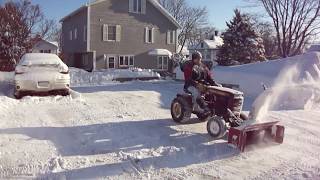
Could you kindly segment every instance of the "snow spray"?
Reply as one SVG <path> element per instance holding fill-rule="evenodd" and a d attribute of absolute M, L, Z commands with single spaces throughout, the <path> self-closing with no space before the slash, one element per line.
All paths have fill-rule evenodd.
<path fill-rule="evenodd" d="M 309 71 L 301 72 L 298 63 L 285 68 L 280 73 L 278 77 L 274 82 L 272 88 L 267 90 L 258 97 L 253 106 L 253 111 L 252 109 L 251 116 L 257 121 L 264 121 L 269 111 L 276 110 L 282 110 L 303 109 L 307 110 L 316 109 L 320 108 L 320 65 L 314 64 Z"/>

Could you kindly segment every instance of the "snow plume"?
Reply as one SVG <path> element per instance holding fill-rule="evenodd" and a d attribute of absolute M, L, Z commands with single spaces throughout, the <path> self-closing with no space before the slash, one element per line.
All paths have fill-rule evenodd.
<path fill-rule="evenodd" d="M 276 110 L 293 110 L 298 109 L 311 110 L 320 109 L 320 64 L 313 64 L 307 71 L 303 70 L 301 64 L 295 64 L 283 69 L 280 73 L 278 77 L 274 82 L 272 88 L 267 90 L 258 97 L 254 103 L 251 113 L 252 118 L 258 121 L 264 121 L 266 116 L 269 111 Z"/>

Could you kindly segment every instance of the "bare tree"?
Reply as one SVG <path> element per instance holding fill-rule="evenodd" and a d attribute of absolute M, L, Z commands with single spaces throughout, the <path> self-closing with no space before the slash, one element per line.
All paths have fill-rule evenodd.
<path fill-rule="evenodd" d="M 298 54 L 302 52 L 304 47 L 308 40 L 316 34 L 319 33 L 320 23 L 320 0 L 258 0 L 264 7 L 271 18 L 276 32 L 276 36 L 279 55 L 283 57 L 293 56 Z"/>
<path fill-rule="evenodd" d="M 56 25 L 55 21 L 45 19 L 39 5 L 32 4 L 30 0 L 20 0 L 18 1 L 9 1 L 3 4 L 0 4 L 0 39 L 2 43 L 0 43 L 0 59 L 7 60 L 13 64 L 16 64 L 18 59 L 25 53 L 30 51 L 33 45 L 39 40 L 43 38 L 50 38 L 49 34 L 54 34 L 55 30 Z"/>
<path fill-rule="evenodd" d="M 189 7 L 186 0 L 159 0 L 160 4 L 171 13 L 171 14 L 179 23 L 182 27 L 179 34 L 178 39 L 178 43 L 182 46 L 178 53 L 181 53 L 185 45 L 187 45 L 192 37 L 194 37 L 194 33 L 198 29 L 203 28 L 206 24 L 207 26 L 208 18 L 208 13 L 206 7 Z"/>

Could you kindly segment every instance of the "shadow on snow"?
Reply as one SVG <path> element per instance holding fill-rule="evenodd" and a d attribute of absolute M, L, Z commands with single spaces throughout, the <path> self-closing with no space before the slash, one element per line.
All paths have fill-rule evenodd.
<path fill-rule="evenodd" d="M 133 150 L 151 149 L 155 150 L 162 147 L 175 147 L 183 150 L 170 153 L 161 154 L 159 157 L 148 157 L 143 159 L 135 160 L 122 159 L 122 163 L 108 164 L 96 166 L 53 174 L 48 174 L 44 176 L 64 176 L 68 178 L 96 178 L 96 177 L 117 175 L 121 174 L 127 170 L 137 169 L 136 166 L 140 167 L 142 171 L 152 168 L 158 169 L 161 168 L 175 168 L 187 166 L 193 164 L 203 163 L 226 158 L 237 155 L 238 151 L 229 147 L 226 142 L 209 144 L 207 143 L 213 140 L 206 134 L 186 134 L 180 131 L 174 129 L 175 124 L 170 119 L 157 120 L 133 121 L 101 124 L 73 127 L 40 127 L 20 128 L 4 129 L 0 130 L 0 134 L 24 134 L 32 139 L 43 140 L 47 140 L 52 142 L 58 150 L 61 156 L 81 156 L 114 153 L 119 154 L 119 152 L 128 153 Z"/>

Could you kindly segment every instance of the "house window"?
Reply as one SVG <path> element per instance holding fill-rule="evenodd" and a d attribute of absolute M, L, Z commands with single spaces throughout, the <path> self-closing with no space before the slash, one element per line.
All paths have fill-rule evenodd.
<path fill-rule="evenodd" d="M 202 42 L 201 44 L 201 48 L 204 48 L 204 43 Z"/>
<path fill-rule="evenodd" d="M 116 39 L 116 26 L 112 25 L 111 25 L 109 26 L 108 27 L 108 37 L 107 37 L 109 41 L 115 41 Z"/>
<path fill-rule="evenodd" d="M 134 56 L 130 55 L 122 55 L 120 56 L 119 57 L 119 67 L 133 67 L 134 65 Z"/>
<path fill-rule="evenodd" d="M 73 34 L 72 29 L 69 33 L 69 40 L 73 40 Z"/>
<path fill-rule="evenodd" d="M 175 35 L 175 31 L 168 31 L 167 34 L 167 40 L 168 44 L 175 44 L 175 39 L 176 39 Z"/>
<path fill-rule="evenodd" d="M 129 12 L 133 13 L 144 14 L 145 14 L 146 6 L 146 0 L 129 0 Z"/>
<path fill-rule="evenodd" d="M 145 42 L 148 43 L 154 43 L 154 28 L 152 28 L 146 27 L 145 30 Z"/>
<path fill-rule="evenodd" d="M 115 57 L 109 57 L 108 60 L 108 68 L 113 69 L 115 68 Z"/>
<path fill-rule="evenodd" d="M 134 66 L 134 57 L 132 56 L 130 56 L 129 62 L 129 66 Z"/>
<path fill-rule="evenodd" d="M 74 31 L 74 38 L 76 41 L 77 37 L 77 28 L 75 28 Z"/>
<path fill-rule="evenodd" d="M 103 41 L 115 41 L 119 42 L 121 38 L 121 26 L 119 25 L 105 25 L 107 24 L 103 25 Z"/>
<path fill-rule="evenodd" d="M 86 42 L 87 40 L 87 26 L 84 26 L 83 40 Z"/>
<path fill-rule="evenodd" d="M 40 53 L 51 53 L 51 50 L 40 50 Z"/>
<path fill-rule="evenodd" d="M 157 68 L 160 70 L 167 70 L 168 68 L 168 56 L 158 56 L 157 64 Z"/>
<path fill-rule="evenodd" d="M 211 54 L 212 53 L 208 52 L 206 54 L 206 59 L 210 59 L 209 60 L 211 59 Z"/>

